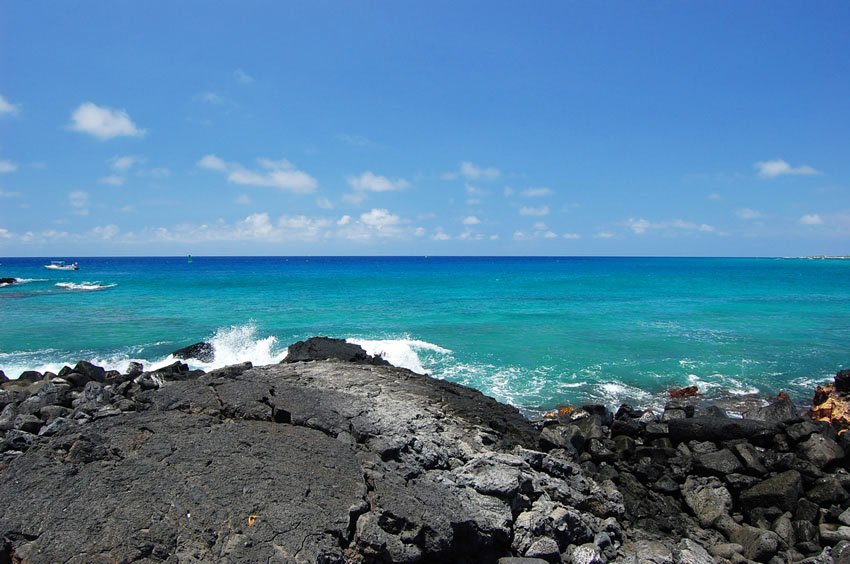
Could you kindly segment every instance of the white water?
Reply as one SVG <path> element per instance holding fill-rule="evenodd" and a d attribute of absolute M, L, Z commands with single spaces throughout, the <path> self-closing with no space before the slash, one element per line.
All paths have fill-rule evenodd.
<path fill-rule="evenodd" d="M 347 342 L 361 346 L 367 353 L 373 356 L 380 356 L 395 366 L 408 369 L 419 374 L 431 374 L 425 367 L 419 353 L 426 351 L 443 355 L 451 354 L 450 350 L 428 342 L 412 339 L 400 339 L 372 340 L 349 338 Z"/>
<path fill-rule="evenodd" d="M 56 287 L 62 288 L 73 291 L 96 291 L 108 289 L 117 286 L 117 284 L 101 284 L 98 282 L 83 282 L 79 283 L 65 282 L 55 283 Z"/>

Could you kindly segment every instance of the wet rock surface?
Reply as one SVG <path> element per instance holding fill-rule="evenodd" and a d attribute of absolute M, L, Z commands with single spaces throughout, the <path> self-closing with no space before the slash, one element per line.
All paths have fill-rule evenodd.
<path fill-rule="evenodd" d="M 732 419 L 719 409 L 695 408 L 691 396 L 678 398 L 659 414 L 623 407 L 615 413 L 600 405 L 563 410 L 548 420 L 530 422 L 513 409 L 470 389 L 389 366 L 342 341 L 312 340 L 295 345 L 286 363 L 258 368 L 246 363 L 204 373 L 179 362 L 151 373 L 134 364 L 122 375 L 87 363 L 0 384 L 0 562 L 555 562 L 578 563 L 845 562 L 850 555 L 850 479 L 844 454 L 847 442 L 825 424 L 808 421 L 786 404 L 752 412 L 758 419 Z M 344 360 L 316 360 L 333 352 Z"/>

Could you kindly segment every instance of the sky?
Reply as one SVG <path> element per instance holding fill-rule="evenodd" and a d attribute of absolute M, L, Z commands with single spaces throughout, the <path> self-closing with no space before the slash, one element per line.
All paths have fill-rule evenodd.
<path fill-rule="evenodd" d="M 520 2 L 443 0 L 393 2 L 167 1 L 6 1 L 0 7 L 0 256 L 251 255 L 606 255 L 755 256 L 850 255 L 850 3 L 843 1 Z"/>

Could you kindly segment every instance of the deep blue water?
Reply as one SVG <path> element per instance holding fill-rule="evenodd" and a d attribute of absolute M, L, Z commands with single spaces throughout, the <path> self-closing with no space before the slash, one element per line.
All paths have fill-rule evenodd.
<path fill-rule="evenodd" d="M 54 257 L 81 261 L 79 272 L 44 270 L 47 259 L 0 258 L 0 276 L 26 280 L 0 289 L 0 368 L 13 378 L 26 369 L 55 369 L 84 357 L 121 370 L 131 358 L 153 366 L 167 363 L 170 350 L 210 338 L 216 346 L 217 360 L 203 369 L 249 359 L 258 364 L 279 361 L 289 343 L 317 334 L 356 339 L 373 352 L 384 352 L 391 361 L 471 386 L 530 411 L 581 401 L 655 403 L 668 387 L 696 384 L 705 392 L 774 394 L 783 389 L 804 400 L 814 383 L 830 379 L 837 370 L 850 364 L 850 260 L 655 258 L 357 258 L 215 257 L 107 258 Z"/>

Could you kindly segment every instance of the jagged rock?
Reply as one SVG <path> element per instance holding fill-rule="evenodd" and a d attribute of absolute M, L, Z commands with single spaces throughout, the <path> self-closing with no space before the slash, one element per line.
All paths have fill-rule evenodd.
<path fill-rule="evenodd" d="M 719 558 L 730 560 L 737 554 L 743 554 L 744 548 L 740 544 L 734 543 L 722 543 L 711 546 L 709 550 L 710 554 Z"/>
<path fill-rule="evenodd" d="M 745 415 L 747 418 L 773 422 L 795 421 L 800 419 L 800 414 L 793 402 L 787 396 L 777 401 L 773 402 L 766 406 L 749 411 Z"/>
<path fill-rule="evenodd" d="M 740 472 L 743 468 L 739 459 L 728 449 L 723 449 L 718 451 L 701 455 L 696 458 L 695 467 L 705 472 L 711 473 L 723 476 L 728 474 Z"/>
<path fill-rule="evenodd" d="M 172 352 L 171 356 L 185 360 L 190 359 L 196 359 L 205 362 L 212 362 L 215 358 L 215 350 L 213 345 L 208 342 L 199 342 L 179 349 Z"/>
<path fill-rule="evenodd" d="M 748 443 L 739 443 L 731 447 L 731 449 L 743 463 L 745 470 L 750 473 L 761 476 L 767 473 L 767 470 L 762 463 L 761 456 L 757 450 Z"/>
<path fill-rule="evenodd" d="M 543 560 L 552 564 L 559 564 L 561 561 L 560 551 L 557 543 L 552 538 L 542 538 L 538 540 L 526 551 L 525 556 L 531 558 L 538 558 Z"/>
<path fill-rule="evenodd" d="M 540 447 L 545 451 L 556 449 L 566 449 L 571 452 L 581 452 L 584 448 L 586 441 L 586 437 L 579 427 L 575 425 L 559 425 L 549 426 L 542 431 L 540 437 Z"/>
<path fill-rule="evenodd" d="M 504 499 L 510 499 L 518 493 L 531 493 L 533 489 L 528 465 L 520 458 L 512 455 L 493 453 L 489 453 L 473 459 L 455 472 L 458 477 L 458 483 L 469 485 L 482 494 L 495 496 Z"/>
<path fill-rule="evenodd" d="M 812 486 L 806 491 L 805 496 L 808 500 L 820 506 L 826 506 L 836 503 L 841 503 L 847 500 L 850 496 L 839 480 L 833 476 L 825 476 L 816 480 Z"/>
<path fill-rule="evenodd" d="M 747 439 L 752 441 L 765 440 L 772 438 L 776 431 L 775 424 L 757 420 L 709 417 L 694 417 L 686 419 L 669 420 L 668 425 L 671 439 L 676 443 L 693 440 L 700 441 L 723 441 L 733 439 Z"/>
<path fill-rule="evenodd" d="M 586 543 L 579 546 L 572 546 L 567 549 L 566 553 L 566 562 L 573 564 L 606 564 L 607 560 L 593 543 Z"/>
<path fill-rule="evenodd" d="M 690 564 L 714 564 L 714 560 L 705 548 L 691 539 L 685 539 L 681 540 L 678 544 L 678 562 Z"/>
<path fill-rule="evenodd" d="M 325 337 L 314 337 L 304 341 L 300 341 L 289 346 L 287 354 L 283 361 L 287 363 L 333 359 L 361 364 L 382 365 L 390 365 L 385 359 L 368 355 L 361 346 L 347 342 L 343 339 L 337 339 Z"/>
<path fill-rule="evenodd" d="M 786 511 L 793 510 L 802 487 L 802 479 L 800 473 L 795 470 L 790 470 L 763 481 L 742 493 L 740 500 L 745 510 L 751 510 L 757 507 L 767 507 L 774 506 Z"/>
<path fill-rule="evenodd" d="M 847 393 L 850 392 L 850 369 L 845 370 L 841 370 L 835 375 L 834 380 L 835 389 L 839 392 Z"/>
<path fill-rule="evenodd" d="M 689 477 L 681 488 L 684 501 L 694 514 L 703 527 L 710 527 L 722 516 L 728 514 L 732 507 L 732 498 L 729 492 L 716 477 L 699 478 Z"/>
<path fill-rule="evenodd" d="M 819 535 L 822 544 L 832 545 L 842 541 L 850 542 L 850 527 L 846 526 L 828 523 L 824 523 L 819 526 Z"/>
<path fill-rule="evenodd" d="M 841 460 L 844 456 L 844 451 L 836 442 L 829 438 L 819 434 L 813 434 L 805 441 L 797 447 L 802 456 L 820 468 L 824 468 L 835 462 Z"/>
<path fill-rule="evenodd" d="M 82 374 L 87 377 L 87 381 L 95 381 L 101 383 L 105 381 L 106 372 L 104 368 L 95 365 L 85 360 L 81 360 L 74 367 L 73 371 L 77 373 Z"/>
<path fill-rule="evenodd" d="M 533 505 L 531 509 L 520 514 L 514 522 L 514 535 L 512 547 L 518 554 L 525 554 L 530 547 L 541 538 L 552 538 L 562 547 L 566 548 L 569 544 L 582 544 L 592 541 L 594 536 L 594 531 L 586 522 L 584 516 L 577 511 L 569 509 L 559 503 L 543 500 L 537 500 Z"/>
<path fill-rule="evenodd" d="M 3 441 L 0 526 L 8 550 L 33 556 L 32 561 L 66 561 L 69 554 L 108 554 L 114 560 L 261 561 L 275 560 L 342 562 L 345 558 L 392 561 L 494 561 L 511 551 L 511 540 L 524 543 L 521 551 L 553 558 L 569 545 L 591 542 L 607 525 L 591 513 L 621 515 L 614 491 L 585 478 L 577 462 L 530 450 L 538 443 L 535 428 L 515 410 L 470 389 L 392 368 L 324 362 L 217 371 L 194 379 L 177 379 L 159 388 L 111 397 L 118 388 L 128 393 L 136 383 L 110 387 L 90 381 L 76 399 L 104 405 L 78 423 L 59 414 L 36 435 L 10 429 Z M 125 401 L 137 404 L 136 411 L 119 412 L 113 405 Z M 549 494 L 562 496 L 559 502 L 548 500 Z"/>
<path fill-rule="evenodd" d="M 28 383 L 40 381 L 43 377 L 43 374 L 40 372 L 31 370 L 27 370 L 20 374 L 17 380 L 20 382 L 28 382 Z"/>

